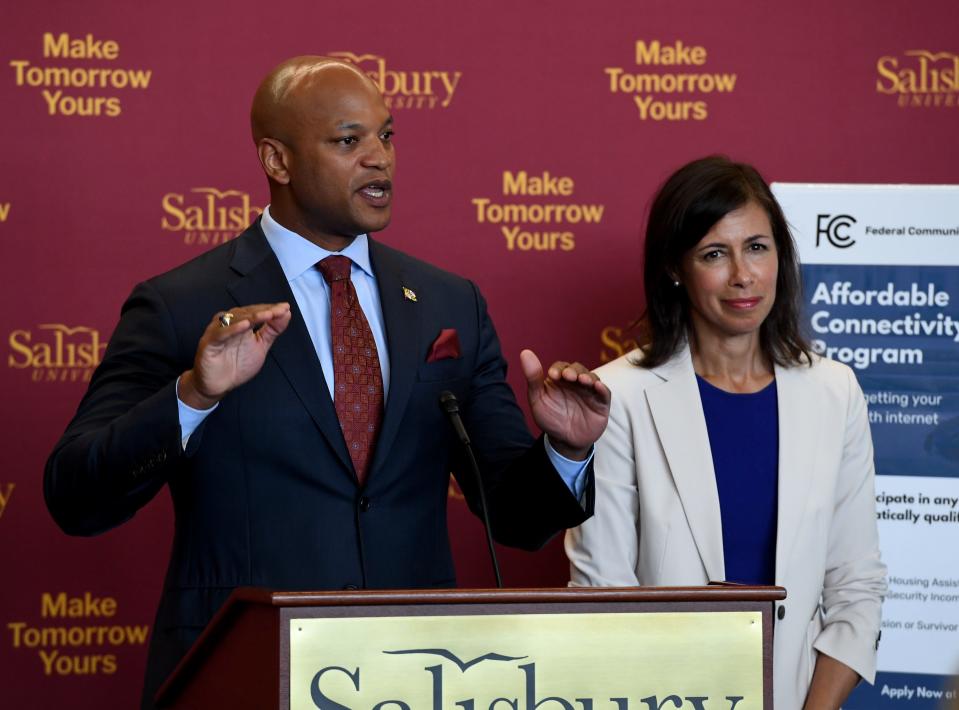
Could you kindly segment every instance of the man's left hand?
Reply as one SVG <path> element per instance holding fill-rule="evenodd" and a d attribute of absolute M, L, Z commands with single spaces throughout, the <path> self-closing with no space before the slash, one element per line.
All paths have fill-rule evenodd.
<path fill-rule="evenodd" d="M 549 436 L 550 445 L 561 455 L 571 460 L 585 460 L 593 444 L 605 430 L 608 419 L 611 393 L 597 376 L 580 363 L 554 362 L 545 373 L 538 357 L 531 350 L 523 350 L 520 354 L 521 367 L 528 384 L 528 398 L 534 422 Z"/>

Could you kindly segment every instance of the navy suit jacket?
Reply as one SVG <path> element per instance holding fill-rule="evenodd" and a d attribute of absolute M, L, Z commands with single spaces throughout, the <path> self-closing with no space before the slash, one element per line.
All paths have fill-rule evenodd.
<path fill-rule="evenodd" d="M 454 473 L 473 511 L 479 496 L 458 444 L 437 400 L 444 389 L 456 393 L 484 473 L 494 535 L 501 543 L 535 550 L 558 530 L 579 524 L 592 513 L 592 472 L 589 468 L 585 511 L 550 465 L 541 441 L 533 441 L 505 377 L 506 365 L 483 299 L 475 285 L 370 239 L 370 251 L 381 299 L 389 350 L 391 381 L 382 424 L 367 482 L 359 488 L 312 342 L 285 277 L 257 222 L 239 237 L 167 273 L 137 285 L 122 309 L 121 319 L 77 413 L 50 456 L 45 473 L 45 499 L 54 518 L 68 534 L 93 535 L 128 520 L 166 484 L 175 509 L 175 539 L 150 647 L 144 705 L 232 590 L 239 585 L 285 589 L 398 588 L 445 587 L 456 584 L 447 531 L 446 503 L 449 474 Z M 182 449 L 175 390 L 175 378 L 192 366 L 196 346 L 213 313 L 239 305 L 285 301 L 292 305 L 292 319 L 286 332 L 276 340 L 260 373 L 227 396 L 192 435 L 185 453 Z M 430 346 L 443 328 L 457 329 L 462 357 L 427 363 Z M 416 302 L 404 297 L 404 286 L 416 293 Z"/>

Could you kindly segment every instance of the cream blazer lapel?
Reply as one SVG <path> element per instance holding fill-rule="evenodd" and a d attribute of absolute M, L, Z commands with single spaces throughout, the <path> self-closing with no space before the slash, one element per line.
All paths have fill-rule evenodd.
<path fill-rule="evenodd" d="M 797 567 L 792 559 L 800 534 L 800 528 L 809 500 L 822 424 L 825 419 L 818 410 L 825 399 L 812 378 L 804 376 L 807 366 L 801 365 L 791 368 L 775 367 L 777 394 L 779 447 L 778 460 L 778 503 L 776 557 L 776 584 L 786 584 L 786 570 L 791 570 L 794 577 Z"/>
<path fill-rule="evenodd" d="M 648 387 L 645 393 L 657 433 L 696 545 L 710 581 L 725 579 L 721 518 L 718 493 L 704 414 L 688 347 L 684 347 L 677 355 L 651 372 L 663 380 L 661 384 Z"/>

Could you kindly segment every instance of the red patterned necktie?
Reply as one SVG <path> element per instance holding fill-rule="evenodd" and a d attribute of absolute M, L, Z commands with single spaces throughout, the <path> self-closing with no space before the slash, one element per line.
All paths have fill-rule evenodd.
<path fill-rule="evenodd" d="M 331 256 L 320 261 L 317 265 L 331 289 L 331 339 L 334 373 L 334 403 L 344 437 L 360 484 L 365 481 L 382 417 L 383 407 L 383 382 L 377 350 L 371 329 L 359 303 L 355 289 L 350 279 L 351 260 L 344 256 Z"/>

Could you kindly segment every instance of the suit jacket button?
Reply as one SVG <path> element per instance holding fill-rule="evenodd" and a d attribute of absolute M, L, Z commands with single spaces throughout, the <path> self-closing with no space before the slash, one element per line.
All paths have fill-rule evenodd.
<path fill-rule="evenodd" d="M 353 584 L 347 584 L 342 588 L 345 590 L 358 590 L 358 586 Z"/>
<path fill-rule="evenodd" d="M 777 616 L 779 620 L 781 620 L 785 617 L 786 611 L 784 606 L 780 605 L 777 612 Z"/>
<path fill-rule="evenodd" d="M 364 496 L 359 499 L 358 504 L 359 510 L 364 513 L 368 511 L 372 507 L 372 503 L 368 497 Z"/>

